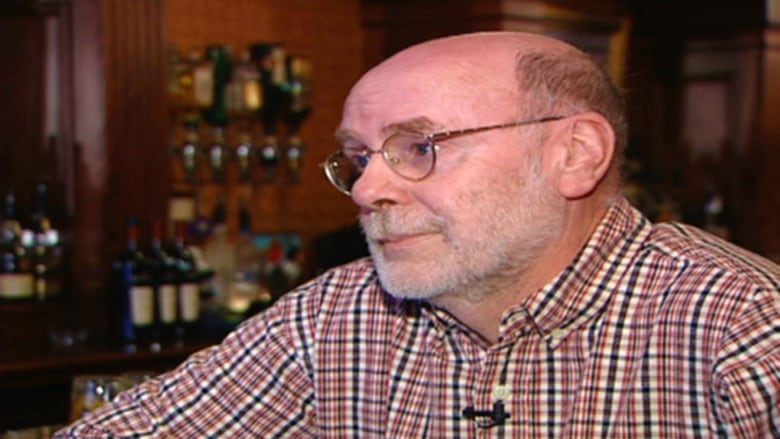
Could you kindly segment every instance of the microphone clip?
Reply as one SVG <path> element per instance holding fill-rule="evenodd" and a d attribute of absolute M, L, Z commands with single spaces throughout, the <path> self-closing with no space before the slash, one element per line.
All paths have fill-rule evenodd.
<path fill-rule="evenodd" d="M 465 419 L 475 419 L 484 417 L 492 419 L 492 424 L 488 426 L 490 427 L 504 424 L 506 420 L 510 418 L 510 413 L 505 410 L 504 402 L 500 401 L 494 402 L 492 410 L 476 410 L 471 406 L 464 408 L 462 414 Z"/>

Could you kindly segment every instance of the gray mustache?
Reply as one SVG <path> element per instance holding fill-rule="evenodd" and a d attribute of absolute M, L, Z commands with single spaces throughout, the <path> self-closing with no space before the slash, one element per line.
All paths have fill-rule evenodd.
<path fill-rule="evenodd" d="M 444 229 L 443 225 L 435 219 L 428 218 L 420 220 L 412 219 L 407 216 L 398 215 L 387 212 L 375 212 L 359 218 L 365 237 L 369 240 L 381 240 L 390 236 L 399 235 L 430 233 L 442 232 Z"/>

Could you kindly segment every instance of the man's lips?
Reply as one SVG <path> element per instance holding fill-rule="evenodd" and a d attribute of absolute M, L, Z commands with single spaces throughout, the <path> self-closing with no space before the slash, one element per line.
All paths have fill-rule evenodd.
<path fill-rule="evenodd" d="M 433 232 L 421 232 L 419 233 L 408 233 L 391 235 L 379 238 L 375 240 L 378 244 L 384 247 L 398 247 L 415 243 L 430 236 Z"/>

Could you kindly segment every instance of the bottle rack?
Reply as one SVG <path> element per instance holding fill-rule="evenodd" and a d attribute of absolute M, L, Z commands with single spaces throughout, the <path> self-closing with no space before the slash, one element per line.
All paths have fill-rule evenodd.
<path fill-rule="evenodd" d="M 302 126 L 311 113 L 312 70 L 310 61 L 303 56 L 288 54 L 281 43 L 256 43 L 244 48 L 237 53 L 229 46 L 216 44 L 191 52 L 185 58 L 175 47 L 170 50 L 170 66 L 169 91 L 172 115 L 171 141 L 174 167 L 173 174 L 177 188 L 197 188 L 202 185 L 225 185 L 232 182 L 251 185 L 274 184 L 297 184 L 300 180 L 300 171 L 306 148 L 301 136 Z"/>

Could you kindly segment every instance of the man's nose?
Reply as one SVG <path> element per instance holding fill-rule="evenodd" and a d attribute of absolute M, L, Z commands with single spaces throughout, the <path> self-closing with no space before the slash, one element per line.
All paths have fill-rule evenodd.
<path fill-rule="evenodd" d="M 375 209 L 388 203 L 396 203 L 400 197 L 401 191 L 399 185 L 402 179 L 399 175 L 395 173 L 385 159 L 381 152 L 377 152 L 370 155 L 368 163 L 360 176 L 352 186 L 351 193 L 354 202 L 363 209 Z"/>

